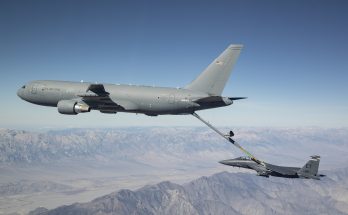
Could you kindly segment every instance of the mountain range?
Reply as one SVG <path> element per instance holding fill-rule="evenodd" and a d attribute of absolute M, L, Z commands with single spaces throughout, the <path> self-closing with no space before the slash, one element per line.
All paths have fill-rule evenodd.
<path fill-rule="evenodd" d="M 348 182 L 346 179 L 348 175 L 348 168 L 334 171 L 325 172 L 328 176 L 319 181 L 315 180 L 274 178 L 266 178 L 246 173 L 235 173 L 221 172 L 208 177 L 202 177 L 182 185 L 177 184 L 166 181 L 153 185 L 144 187 L 134 191 L 124 189 L 95 199 L 86 203 L 77 203 L 67 206 L 63 206 L 50 210 L 43 208 L 39 208 L 31 212 L 30 215 L 46 214 L 49 215 L 97 214 L 101 215 L 112 214 L 126 215 L 131 214 L 190 214 L 194 215 L 223 214 L 229 215 L 234 214 L 256 214 L 260 215 L 267 214 L 348 214 Z"/>
<path fill-rule="evenodd" d="M 75 202 L 88 202 L 99 196 L 107 195 L 111 190 L 118 191 L 126 188 L 132 190 L 147 185 L 156 184 L 162 181 L 170 181 L 186 189 L 185 183 L 199 177 L 223 171 L 228 171 L 237 174 L 231 176 L 258 178 L 253 174 L 236 173 L 246 171 L 219 164 L 218 161 L 243 155 L 239 150 L 206 127 L 176 127 L 172 128 L 160 127 L 131 127 L 129 128 L 97 129 L 71 129 L 39 132 L 8 129 L 0 129 L 0 214 L 16 213 L 23 214 L 36 208 L 47 211 L 39 206 L 50 209 L 64 204 L 69 205 Z M 303 166 L 310 156 L 317 154 L 322 156 L 319 173 L 326 170 L 343 169 L 348 166 L 348 128 L 331 128 L 308 128 L 238 128 L 234 129 L 236 141 L 258 158 L 270 163 L 289 166 Z M 338 200 L 331 196 L 340 195 L 343 200 L 348 193 L 330 188 L 326 195 L 320 197 L 334 199 L 339 206 L 335 207 L 340 212 L 344 201 Z M 344 170 L 331 175 L 324 180 L 331 179 L 339 184 L 346 181 L 347 174 Z M 241 213 L 241 209 L 233 205 L 234 212 Z M 294 194 L 303 195 L 299 190 L 294 189 Z M 242 183 L 241 186 L 247 187 L 255 185 Z M 292 180 L 283 182 L 287 187 Z M 227 133 L 230 129 L 224 128 L 219 128 Z M 303 182 L 304 184 L 313 182 Z"/>

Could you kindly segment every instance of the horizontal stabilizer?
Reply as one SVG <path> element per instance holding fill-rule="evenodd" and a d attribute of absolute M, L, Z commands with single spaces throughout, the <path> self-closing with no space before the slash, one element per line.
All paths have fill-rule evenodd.
<path fill-rule="evenodd" d="M 229 99 L 233 101 L 236 100 L 247 99 L 247 97 L 229 97 Z"/>
<path fill-rule="evenodd" d="M 198 99 L 193 101 L 194 102 L 198 104 L 210 103 L 219 102 L 223 102 L 227 104 L 233 103 L 231 102 L 235 100 L 245 99 L 248 97 L 229 97 L 213 96 L 208 96 L 210 97 L 206 97 Z"/>

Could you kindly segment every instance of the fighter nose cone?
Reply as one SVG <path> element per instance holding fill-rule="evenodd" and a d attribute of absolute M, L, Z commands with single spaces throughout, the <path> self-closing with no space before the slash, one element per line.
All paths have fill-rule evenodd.
<path fill-rule="evenodd" d="M 221 161 L 218 162 L 225 165 L 229 165 L 229 160 L 223 160 Z"/>
<path fill-rule="evenodd" d="M 239 161 L 238 161 L 234 159 L 229 159 L 220 161 L 218 162 L 225 165 L 233 166 L 237 165 Z"/>

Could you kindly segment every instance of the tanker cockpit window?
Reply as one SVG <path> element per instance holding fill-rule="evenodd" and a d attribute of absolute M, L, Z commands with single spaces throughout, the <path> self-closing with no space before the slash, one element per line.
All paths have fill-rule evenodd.
<path fill-rule="evenodd" d="M 25 89 L 27 87 L 24 85 L 23 84 L 22 89 Z"/>

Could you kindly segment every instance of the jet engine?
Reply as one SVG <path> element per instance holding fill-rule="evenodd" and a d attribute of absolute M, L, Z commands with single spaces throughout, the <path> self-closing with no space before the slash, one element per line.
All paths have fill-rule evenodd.
<path fill-rule="evenodd" d="M 79 113 L 90 112 L 90 110 L 91 110 L 89 106 L 83 103 L 80 103 L 76 101 L 72 100 L 62 100 L 57 103 L 58 112 L 62 114 L 75 115 Z"/>

